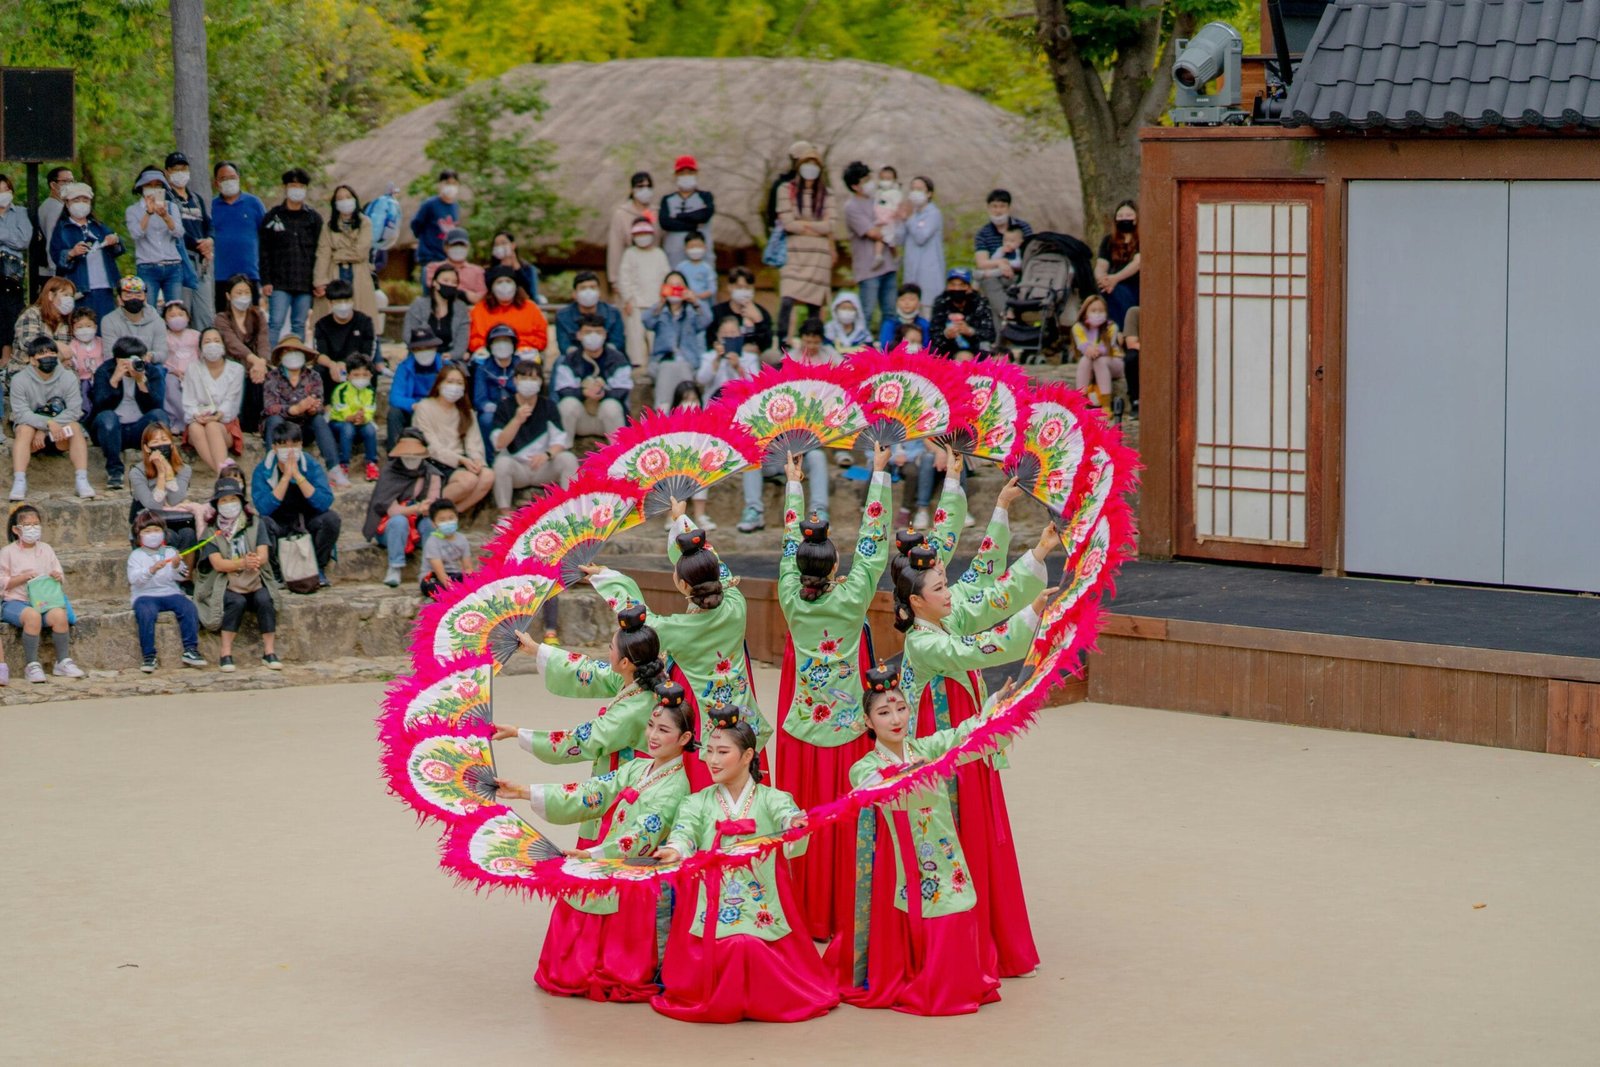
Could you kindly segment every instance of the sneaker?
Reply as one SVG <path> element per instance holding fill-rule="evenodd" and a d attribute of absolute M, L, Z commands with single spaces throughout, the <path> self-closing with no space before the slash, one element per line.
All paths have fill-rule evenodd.
<path fill-rule="evenodd" d="M 158 660 L 156 655 L 151 655 L 144 658 L 141 665 L 140 670 L 145 673 L 152 673 L 156 671 L 158 664 Z"/>
<path fill-rule="evenodd" d="M 764 514 L 761 510 L 751 506 L 746 506 L 736 529 L 742 533 L 751 533 L 765 529 Z"/>
<path fill-rule="evenodd" d="M 376 482 L 379 478 L 380 473 L 378 465 L 374 462 L 370 461 L 365 464 L 364 474 L 367 481 L 372 482 Z"/>
<path fill-rule="evenodd" d="M 208 662 L 199 654 L 198 650 L 192 649 L 187 649 L 182 653 L 181 660 L 182 664 L 186 667 L 195 668 L 204 668 L 208 666 Z"/>
<path fill-rule="evenodd" d="M 70 678 L 82 678 L 86 676 L 84 671 L 70 658 L 66 658 L 55 663 L 51 672 L 54 676 Z"/>
<path fill-rule="evenodd" d="M 399 567 L 389 566 L 383 579 L 383 584 L 391 588 L 396 588 L 401 584 L 402 578 L 402 572 Z"/>
<path fill-rule="evenodd" d="M 696 527 L 710 533 L 718 529 L 718 525 L 707 515 L 697 517 L 693 520 Z"/>
<path fill-rule="evenodd" d="M 326 588 L 331 585 L 331 581 L 324 571 L 318 570 L 318 584 L 319 588 Z"/>
<path fill-rule="evenodd" d="M 92 499 L 97 495 L 90 482 L 86 473 L 81 471 L 76 473 L 75 484 L 75 493 L 79 498 Z"/>
<path fill-rule="evenodd" d="M 922 529 L 926 528 L 929 524 L 929 511 L 925 508 L 919 508 L 916 512 L 911 524 L 913 528 Z"/>
<path fill-rule="evenodd" d="M 46 682 L 46 675 L 42 666 L 38 661 L 27 663 L 25 670 L 25 677 L 28 682 L 37 684 Z"/>
<path fill-rule="evenodd" d="M 10 678 L 9 665 L 0 662 L 0 687 L 4 687 L 9 685 Z"/>
<path fill-rule="evenodd" d="M 271 670 L 283 670 L 283 664 L 277 655 L 272 653 L 267 653 L 262 656 L 262 662 L 265 667 Z"/>
<path fill-rule="evenodd" d="M 331 469 L 328 474 L 330 486 L 335 489 L 344 489 L 350 487 L 350 483 L 344 468 L 336 466 Z"/>
<path fill-rule="evenodd" d="M 547 629 L 544 634 L 543 643 L 547 645 L 558 645 L 558 635 L 556 630 L 552 629 Z"/>
<path fill-rule="evenodd" d="M 124 477 L 122 473 L 108 474 L 107 485 L 108 490 L 121 490 L 124 486 Z"/>
<path fill-rule="evenodd" d="M 219 671 L 226 673 L 231 673 L 235 671 L 235 661 L 233 655 L 224 655 L 219 658 Z"/>
<path fill-rule="evenodd" d="M 26 499 L 28 486 L 27 475 L 21 472 L 15 474 L 9 500 L 16 502 Z"/>

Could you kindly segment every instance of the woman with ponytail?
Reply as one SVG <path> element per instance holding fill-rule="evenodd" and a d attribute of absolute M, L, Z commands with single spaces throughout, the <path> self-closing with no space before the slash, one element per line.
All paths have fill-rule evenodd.
<path fill-rule="evenodd" d="M 667 680 L 667 664 L 661 659 L 659 635 L 646 623 L 647 609 L 635 601 L 617 612 L 618 629 L 612 636 L 609 664 L 537 642 L 525 632 L 517 635 L 524 650 L 534 655 L 548 692 L 557 696 L 614 698 L 610 704 L 600 708 L 596 717 L 570 730 L 538 731 L 496 723 L 494 740 L 514 739 L 543 763 L 558 765 L 591 761 L 594 776 L 617 770 L 643 751 L 649 721 L 657 703 L 654 688 Z M 579 825 L 579 847 L 585 847 L 598 839 L 598 814 Z"/>
<path fill-rule="evenodd" d="M 845 1001 L 861 1008 L 887 1008 L 918 1015 L 964 1015 L 1000 998 L 994 946 L 979 936 L 978 897 L 955 825 L 947 783 L 934 779 L 898 800 L 861 812 L 852 843 L 859 848 L 863 863 L 851 910 L 829 947 L 825 961 L 838 980 Z M 971 735 L 1006 691 L 996 694 L 981 713 L 956 728 L 919 738 L 910 737 L 910 712 L 895 672 L 882 666 L 866 671 L 865 732 L 873 747 L 850 768 L 852 788 L 874 785 L 917 770 L 920 765 L 940 758 Z M 914 872 L 915 884 L 907 886 L 907 871 Z M 871 916 L 864 925 L 856 925 L 858 916 Z"/>
<path fill-rule="evenodd" d="M 664 992 L 651 1001 L 657 1012 L 684 1021 L 727 1023 L 750 1019 L 772 1022 L 797 1022 L 823 1015 L 841 1000 L 815 949 L 791 891 L 785 857 L 802 853 L 808 842 L 803 838 L 741 865 L 712 869 L 680 889 L 693 904 L 676 910 L 662 970 Z M 710 708 L 701 756 L 713 782 L 684 801 L 665 845 L 654 853 L 661 862 L 677 862 L 699 851 L 723 849 L 752 838 L 776 835 L 806 825 L 806 814 L 789 794 L 761 784 L 763 775 L 756 757 L 759 742 L 747 708 L 720 706 Z"/>
<path fill-rule="evenodd" d="M 1015 560 L 1006 579 L 1013 597 L 1034 596 L 1032 605 L 987 630 L 969 634 L 951 628 L 953 595 L 935 549 L 927 544 L 913 545 L 894 565 L 895 627 L 906 635 L 900 682 L 912 716 L 911 736 L 922 738 L 965 724 L 984 706 L 983 669 L 1022 660 L 1029 647 L 1041 613 L 1053 591 L 1045 589 L 1045 560 L 1060 538 L 1054 529 L 1047 525 L 1033 551 Z M 1031 935 L 1014 842 L 998 772 L 1005 764 L 1001 755 L 961 766 L 951 784 L 961 842 L 969 861 L 968 873 L 975 888 L 980 936 L 986 951 L 994 948 L 1000 978 L 1025 976 L 1037 969 L 1039 957 Z"/>
<path fill-rule="evenodd" d="M 839 578 L 839 553 L 829 538 L 829 522 L 815 517 L 801 523 L 804 466 L 799 456 L 789 456 L 784 542 L 777 590 L 787 629 L 778 705 L 781 722 L 777 753 L 787 788 L 807 811 L 848 792 L 850 766 L 868 750 L 861 728 L 861 676 L 873 658 L 866 614 L 888 560 L 887 531 L 892 492 L 888 468 L 892 449 L 878 445 L 852 567 L 844 578 Z M 850 833 L 831 824 L 812 833 L 807 854 L 793 864 L 797 893 L 809 928 L 820 937 L 837 930 L 853 900 L 856 862 Z"/>
<path fill-rule="evenodd" d="M 597 843 L 565 852 L 576 859 L 626 859 L 652 856 L 690 793 L 681 757 L 694 746 L 684 692 L 678 685 L 662 684 L 652 695 L 656 702 L 649 714 L 642 753 L 619 769 L 578 783 L 525 786 L 497 779 L 500 800 L 528 799 L 535 816 L 560 825 L 603 816 Z M 616 1002 L 646 1002 L 659 993 L 657 939 L 658 917 L 664 918 L 668 906 L 661 897 L 642 890 L 619 899 L 618 894 L 574 894 L 555 903 L 534 979 L 550 994 Z"/>
<path fill-rule="evenodd" d="M 762 747 L 773 733 L 758 711 L 745 638 L 747 608 L 744 596 L 711 547 L 705 531 L 695 528 L 686 517 L 684 502 L 674 500 L 671 511 L 672 525 L 668 533 L 668 559 L 673 564 L 675 585 L 688 601 L 684 612 L 653 617 L 663 654 L 671 661 L 670 678 L 686 690 L 695 718 L 695 739 L 703 741 L 710 733 L 705 711 L 716 704 L 737 704 L 748 709 L 748 719 Z M 590 565 L 582 568 L 596 590 L 614 606 L 643 602 L 643 594 L 634 580 L 609 568 Z M 692 756 L 685 761 L 692 788 L 703 789 L 712 780 L 699 759 Z"/>

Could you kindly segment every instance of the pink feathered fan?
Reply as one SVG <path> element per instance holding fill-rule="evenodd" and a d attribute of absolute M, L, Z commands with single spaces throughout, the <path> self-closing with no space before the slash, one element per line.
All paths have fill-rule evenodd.
<path fill-rule="evenodd" d="M 766 457 L 782 459 L 786 453 L 795 453 L 854 439 L 869 423 L 860 402 L 857 376 L 841 367 L 802 365 L 790 362 L 778 367 L 765 369 L 756 378 L 727 383 L 718 394 L 713 408 L 726 411 L 733 421 L 750 432 Z"/>
<path fill-rule="evenodd" d="M 761 449 L 747 430 L 732 423 L 725 412 L 714 407 L 706 410 L 652 411 L 618 432 L 611 443 L 585 461 L 609 477 L 633 482 L 643 492 L 645 517 L 667 513 L 672 499 L 687 501 L 693 494 L 761 460 Z"/>
<path fill-rule="evenodd" d="M 952 436 L 955 449 L 960 452 L 1006 465 L 1017 457 L 1022 447 L 1022 428 L 1026 425 L 1031 409 L 1033 388 L 1027 374 L 1013 364 L 996 361 L 987 361 L 982 363 L 958 365 L 966 370 L 966 383 L 979 414 L 971 422 L 957 425 Z"/>
<path fill-rule="evenodd" d="M 901 346 L 889 353 L 867 349 L 853 355 L 846 366 L 858 376 L 862 401 L 867 407 L 868 425 L 853 443 L 865 451 L 879 443 L 892 445 L 919 438 L 948 435 L 957 427 L 971 424 L 977 413 L 962 367 L 947 360 L 922 353 L 909 353 Z"/>
<path fill-rule="evenodd" d="M 580 566 L 593 562 L 608 538 L 643 521 L 642 492 L 633 482 L 584 471 L 569 486 L 552 490 L 519 510 L 485 548 L 492 558 L 505 558 L 513 563 L 539 561 L 559 567 L 563 587 L 570 587 L 581 579 Z"/>

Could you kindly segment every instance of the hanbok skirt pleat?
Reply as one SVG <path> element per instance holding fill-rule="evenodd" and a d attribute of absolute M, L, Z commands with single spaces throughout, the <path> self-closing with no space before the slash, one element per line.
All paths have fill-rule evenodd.
<path fill-rule="evenodd" d="M 838 930 L 853 906 L 855 887 L 855 846 L 854 819 L 837 821 L 812 831 L 806 853 L 789 861 L 807 928 L 819 939 Z M 808 811 L 836 800 L 850 791 L 849 773 L 851 766 L 869 750 L 870 742 L 864 735 L 842 746 L 826 748 L 800 741 L 779 730 L 778 760 L 787 788 L 799 806 Z"/>
<path fill-rule="evenodd" d="M 624 894 L 615 913 L 600 916 L 581 911 L 560 900 L 555 903 L 534 980 L 543 989 L 556 996 L 584 997 L 594 1001 L 648 1003 L 661 989 L 656 982 L 657 960 L 656 902 L 649 894 Z"/>

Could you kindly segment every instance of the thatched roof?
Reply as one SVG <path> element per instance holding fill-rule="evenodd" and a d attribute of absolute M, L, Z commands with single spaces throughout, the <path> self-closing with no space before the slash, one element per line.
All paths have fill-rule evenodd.
<path fill-rule="evenodd" d="M 1069 140 L 1042 134 L 1020 119 L 967 92 L 903 70 L 866 62 L 744 58 L 666 58 L 516 67 L 501 77 L 508 82 L 541 79 L 550 108 L 535 132 L 556 145 L 562 195 L 586 209 L 579 243 L 602 246 L 612 208 L 626 196 L 628 175 L 640 169 L 653 173 L 659 196 L 670 189 L 672 159 L 685 152 L 700 161 L 702 185 L 716 196 L 715 242 L 726 248 L 759 244 L 763 230 L 760 220 L 768 185 L 787 163 L 786 148 L 797 139 L 810 140 L 824 150 L 836 187 L 846 162 L 895 165 L 904 184 L 918 173 L 933 179 L 949 232 L 975 228 L 982 221 L 984 193 L 998 185 L 1013 191 L 1018 214 L 1037 227 L 1081 234 L 1083 218 L 1078 171 Z M 414 177 L 432 171 L 423 149 L 453 105 L 448 98 L 412 111 L 334 152 L 329 179 L 351 183 L 365 200 L 391 181 L 404 188 Z M 402 196 L 408 218 L 418 198 Z M 471 174 L 461 175 L 470 195 Z"/>

